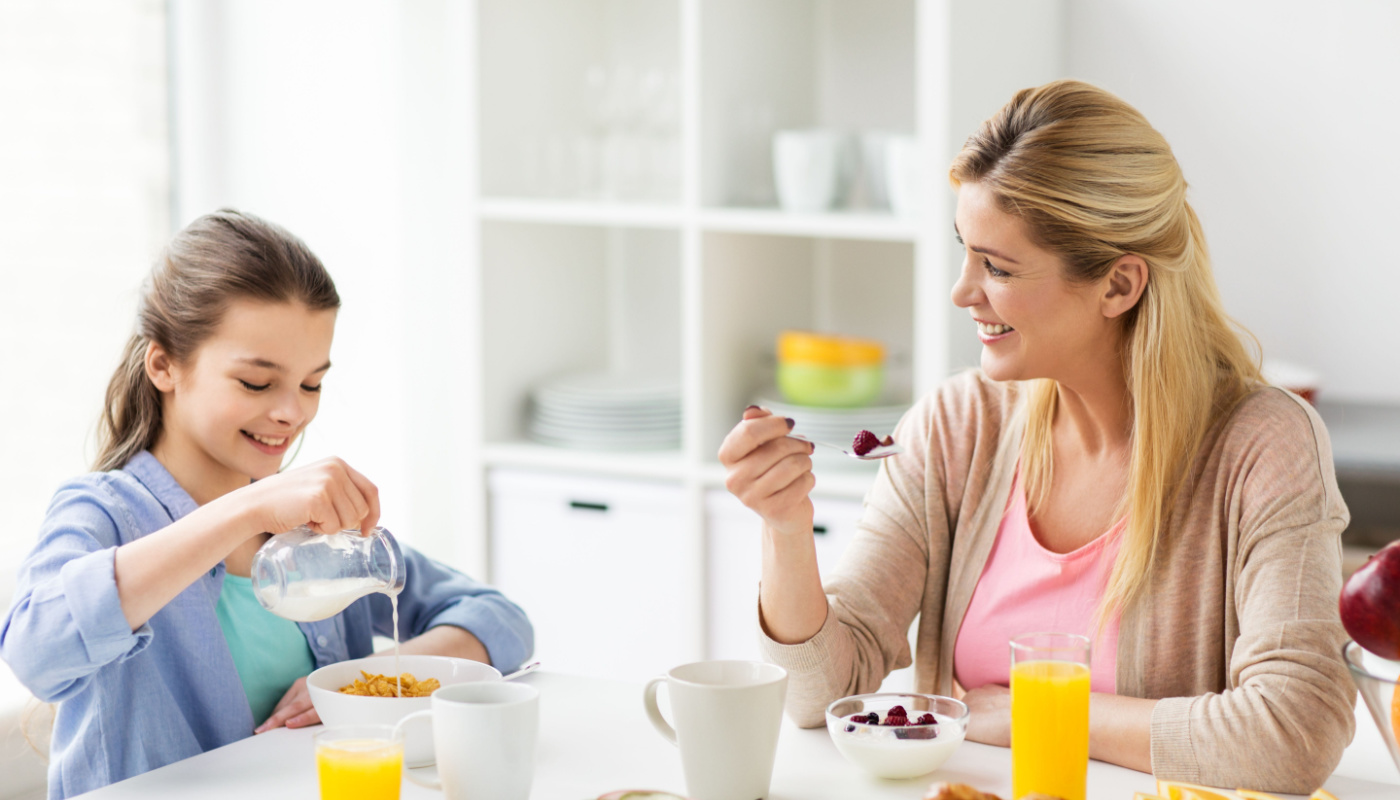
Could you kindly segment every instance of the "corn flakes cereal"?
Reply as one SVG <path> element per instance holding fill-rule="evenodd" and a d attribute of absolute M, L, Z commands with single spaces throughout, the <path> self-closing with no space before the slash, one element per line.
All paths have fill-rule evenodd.
<path fill-rule="evenodd" d="M 389 697 L 426 697 L 441 686 L 437 678 L 431 678 L 420 681 L 410 673 L 404 673 L 398 677 L 402 685 L 402 695 L 397 694 L 397 684 L 394 677 L 380 674 L 373 675 L 361 670 L 362 679 L 357 679 L 337 690 L 341 693 L 358 696 Z"/>

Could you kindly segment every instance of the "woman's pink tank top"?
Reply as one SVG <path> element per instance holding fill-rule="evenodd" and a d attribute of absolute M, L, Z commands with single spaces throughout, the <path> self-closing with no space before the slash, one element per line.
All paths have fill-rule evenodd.
<path fill-rule="evenodd" d="M 1030 526 L 1019 464 L 1010 497 L 990 554 L 961 625 L 955 644 L 954 659 L 955 678 L 965 690 L 989 684 L 1009 686 L 1010 658 L 1009 640 L 1023 634 L 1041 632 L 1074 633 L 1094 637 L 1094 616 L 1119 549 L 1126 518 L 1084 546 L 1065 554 L 1052 553 L 1040 544 Z M 1095 692 L 1114 693 L 1118 620 L 1115 616 L 1106 621 L 1091 649 L 1091 689 Z"/>

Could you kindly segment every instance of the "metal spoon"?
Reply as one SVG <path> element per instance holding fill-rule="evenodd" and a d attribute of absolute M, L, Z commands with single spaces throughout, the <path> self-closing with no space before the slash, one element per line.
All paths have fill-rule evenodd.
<path fill-rule="evenodd" d="M 856 454 L 853 450 L 849 450 L 837 445 L 811 439 L 800 434 L 790 433 L 786 437 L 837 450 L 852 458 L 859 460 L 878 460 L 902 453 L 904 449 L 897 443 L 890 445 L 880 445 L 863 455 Z"/>
<path fill-rule="evenodd" d="M 513 672 L 503 676 L 500 680 L 505 681 L 511 680 L 526 674 L 535 670 L 539 667 L 541 663 L 538 659 L 525 665 Z"/>

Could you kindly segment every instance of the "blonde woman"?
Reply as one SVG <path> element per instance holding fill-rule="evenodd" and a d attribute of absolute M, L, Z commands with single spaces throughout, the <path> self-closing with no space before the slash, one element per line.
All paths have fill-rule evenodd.
<path fill-rule="evenodd" d="M 1008 638 L 1049 629 L 1093 636 L 1090 756 L 1179 781 L 1308 793 L 1330 774 L 1352 734 L 1354 692 L 1339 654 L 1340 535 L 1349 518 L 1336 486 L 1327 434 L 1315 411 L 1289 392 L 1266 385 L 1220 305 L 1200 224 L 1186 199 L 1186 183 L 1167 143 L 1136 110 L 1108 92 L 1070 80 L 1021 91 L 970 138 L 949 171 L 957 196 L 955 224 L 966 257 L 952 296 L 982 340 L 981 370 L 955 376 L 915 405 L 893 434 L 908 452 L 886 461 L 866 501 L 859 532 L 833 574 L 819 577 L 813 544 L 809 445 L 786 437 L 791 422 L 751 407 L 720 448 L 730 490 L 764 519 L 760 615 L 766 657 L 790 670 L 789 712 L 800 725 L 819 725 L 825 704 L 844 695 L 873 691 L 890 671 L 915 663 L 919 691 L 964 695 L 973 712 L 970 739 L 1009 744 Z M 918 616 L 917 649 L 911 658 L 905 633 Z"/>

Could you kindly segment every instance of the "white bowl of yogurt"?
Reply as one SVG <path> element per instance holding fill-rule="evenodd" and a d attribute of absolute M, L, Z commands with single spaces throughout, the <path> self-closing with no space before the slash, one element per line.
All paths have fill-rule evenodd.
<path fill-rule="evenodd" d="M 845 697 L 830 704 L 826 710 L 827 729 L 837 748 L 845 758 L 875 776 L 888 779 L 905 779 L 924 775 L 940 768 L 964 740 L 970 713 L 965 703 L 950 697 L 911 693 L 874 693 Z"/>

